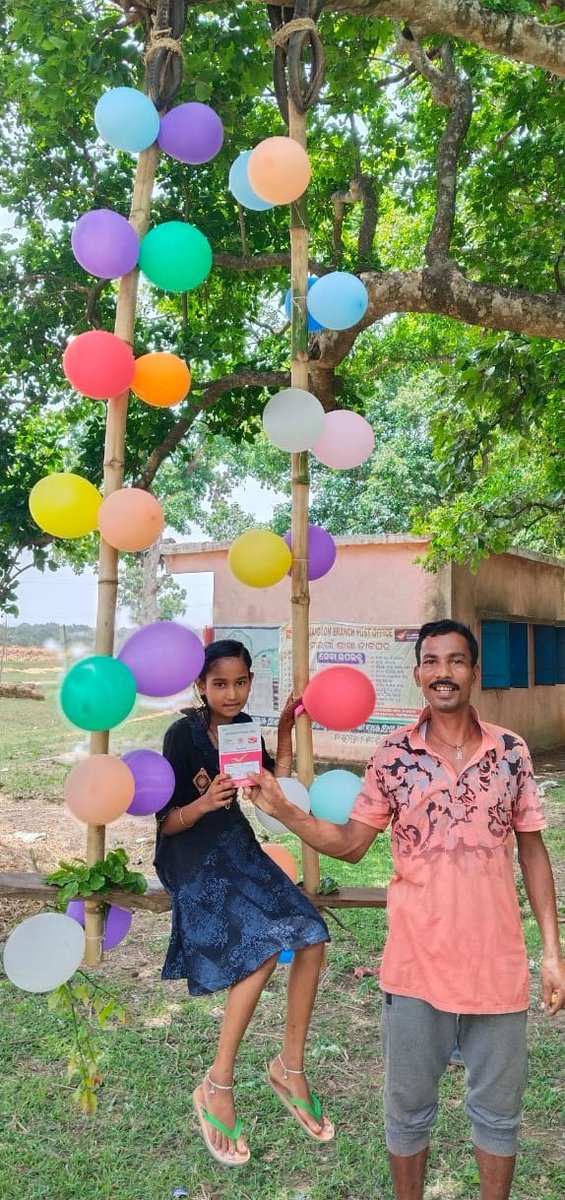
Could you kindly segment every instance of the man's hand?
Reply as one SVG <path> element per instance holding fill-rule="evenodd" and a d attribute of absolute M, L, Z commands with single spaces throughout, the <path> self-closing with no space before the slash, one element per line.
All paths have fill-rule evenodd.
<path fill-rule="evenodd" d="M 542 998 L 548 1016 L 555 1016 L 561 1009 L 565 1008 L 565 960 L 561 957 L 543 956 L 541 966 Z"/>
<path fill-rule="evenodd" d="M 288 810 L 289 804 L 275 777 L 269 772 L 265 771 L 261 775 L 249 773 L 248 777 L 253 785 L 244 789 L 245 798 L 252 801 L 261 810 L 284 821 L 283 813 Z"/>

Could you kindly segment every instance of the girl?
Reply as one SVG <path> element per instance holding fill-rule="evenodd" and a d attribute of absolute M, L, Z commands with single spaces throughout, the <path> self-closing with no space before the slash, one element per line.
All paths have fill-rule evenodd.
<path fill-rule="evenodd" d="M 172 895 L 172 933 L 162 978 L 187 978 L 191 995 L 206 995 L 225 988 L 229 989 L 220 1038 L 214 1060 L 192 1097 L 206 1145 L 215 1159 L 226 1166 L 244 1165 L 251 1156 L 235 1112 L 232 1088 L 235 1058 L 262 991 L 275 968 L 281 950 L 291 948 L 296 952 L 289 973 L 287 1017 L 284 1044 L 269 1066 L 269 1084 L 306 1132 L 321 1142 L 332 1139 L 335 1129 L 323 1114 L 318 1098 L 310 1092 L 303 1068 L 304 1048 L 329 929 L 310 902 L 261 848 L 241 810 L 231 776 L 219 773 L 218 726 L 233 722 L 248 722 L 251 718 L 243 712 L 252 685 L 251 657 L 241 642 L 223 640 L 208 645 L 198 686 L 202 707 L 190 710 L 166 732 L 163 753 L 175 770 L 176 788 L 170 803 L 157 814 L 158 826 L 155 865 L 162 884 Z M 276 763 L 263 747 L 263 768 L 282 776 L 290 773 L 292 753 L 291 733 L 296 702 L 288 701 L 279 721 Z"/>

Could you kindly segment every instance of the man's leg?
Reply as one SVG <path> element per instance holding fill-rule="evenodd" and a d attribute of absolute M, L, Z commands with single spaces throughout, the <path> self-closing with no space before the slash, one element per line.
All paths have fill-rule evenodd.
<path fill-rule="evenodd" d="M 468 1085 L 466 1110 L 472 1122 L 476 1156 L 481 1182 L 480 1200 L 509 1200 L 514 1170 L 517 1142 L 522 1113 L 522 1103 L 527 1076 L 526 1012 L 508 1014 L 461 1016 L 459 1042 L 467 1071 Z"/>
<path fill-rule="evenodd" d="M 439 1080 L 448 1063 L 457 1036 L 457 1019 L 455 1014 L 440 1012 L 424 1001 L 383 993 L 382 1037 L 385 1066 L 385 1119 L 387 1144 L 396 1200 L 423 1200 L 424 1179 L 430 1131 L 437 1113 Z"/>

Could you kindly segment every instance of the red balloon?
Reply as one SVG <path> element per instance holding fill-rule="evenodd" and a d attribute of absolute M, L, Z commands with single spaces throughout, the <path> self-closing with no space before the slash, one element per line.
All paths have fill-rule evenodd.
<path fill-rule="evenodd" d="M 63 357 L 63 369 L 68 380 L 77 391 L 90 398 L 97 399 L 107 399 L 118 396 L 129 389 L 135 373 L 135 360 L 131 346 L 121 338 L 109 332 L 101 330 L 92 330 L 79 335 L 68 344 Z"/>
<path fill-rule="evenodd" d="M 329 729 L 338 730 L 351 730 L 365 723 L 373 713 L 376 705 L 376 693 L 373 683 L 361 670 L 348 666 L 334 666 L 324 670 L 310 680 L 303 694 L 302 700 L 304 707 L 312 719 Z"/>

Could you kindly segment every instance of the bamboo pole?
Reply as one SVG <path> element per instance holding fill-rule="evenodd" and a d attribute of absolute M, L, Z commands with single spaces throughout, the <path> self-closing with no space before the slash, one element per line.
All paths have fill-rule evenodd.
<path fill-rule="evenodd" d="M 114 650 L 115 620 L 117 602 L 118 570 L 118 552 L 101 538 L 99 557 L 98 597 L 95 648 L 95 654 L 113 655 Z M 127 392 L 108 401 L 104 459 L 104 496 L 108 496 L 123 486 L 128 397 Z M 156 143 L 140 154 L 136 174 L 129 218 L 141 238 L 146 233 L 149 225 L 151 200 L 159 151 Z M 137 268 L 121 279 L 118 295 L 114 328 L 114 333 L 133 346 L 139 272 Z M 102 960 L 103 906 L 97 899 L 87 899 L 85 903 L 86 965 L 95 966 Z M 105 856 L 105 826 L 89 824 L 87 828 L 86 849 L 87 864 L 91 865 Z M 109 753 L 109 731 L 96 731 L 90 735 L 90 754 Z"/>
<path fill-rule="evenodd" d="M 293 560 L 291 608 L 293 672 L 293 693 L 298 696 L 302 695 L 309 678 L 309 596 L 308 573 L 308 522 L 309 488 L 308 451 L 292 455 L 292 538 Z M 308 276 L 308 245 L 309 239 L 306 199 L 305 194 L 291 206 L 290 229 L 291 257 L 291 386 L 308 390 L 309 383 L 308 364 L 308 340 L 306 300 Z M 312 726 L 308 715 L 304 712 L 296 722 L 297 776 L 306 787 L 310 787 L 314 776 Z M 305 890 L 313 894 L 318 890 L 320 880 L 318 853 L 302 843 L 303 878 Z M 306 149 L 306 114 L 299 113 L 289 96 L 289 136 Z"/>

